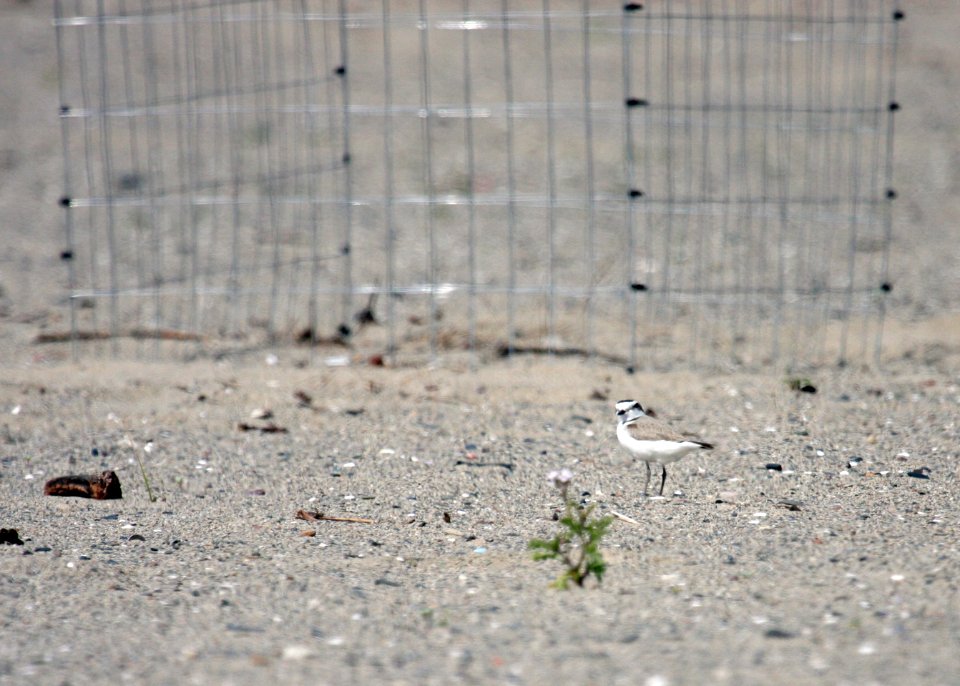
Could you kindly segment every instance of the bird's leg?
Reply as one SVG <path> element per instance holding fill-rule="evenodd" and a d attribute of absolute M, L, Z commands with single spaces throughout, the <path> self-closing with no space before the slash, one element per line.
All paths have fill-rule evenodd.
<path fill-rule="evenodd" d="M 667 472 L 664 464 L 662 467 L 662 478 L 660 490 L 660 494 L 662 497 L 665 483 L 667 476 Z"/>
<path fill-rule="evenodd" d="M 649 483 L 651 476 L 651 471 L 649 462 L 645 462 L 646 466 L 647 474 L 643 495 L 647 498 L 647 491 Z"/>

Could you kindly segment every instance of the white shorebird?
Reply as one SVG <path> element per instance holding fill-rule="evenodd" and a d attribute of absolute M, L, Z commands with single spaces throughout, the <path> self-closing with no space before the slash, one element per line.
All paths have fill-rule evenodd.
<path fill-rule="evenodd" d="M 616 403 L 618 421 L 617 436 L 620 443 L 628 452 L 646 463 L 647 475 L 644 491 L 646 497 L 651 475 L 650 463 L 659 463 L 662 467 L 662 478 L 659 492 L 661 497 L 667 476 L 666 464 L 675 462 L 689 453 L 701 449 L 713 449 L 711 444 L 685 437 L 659 421 L 647 415 L 640 404 L 633 400 L 621 400 Z"/>

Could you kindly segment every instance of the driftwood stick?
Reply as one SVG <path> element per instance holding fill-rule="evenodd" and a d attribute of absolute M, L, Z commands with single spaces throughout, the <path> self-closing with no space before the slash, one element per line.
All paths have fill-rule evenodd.
<path fill-rule="evenodd" d="M 201 341 L 201 336 L 195 333 L 170 329 L 134 328 L 127 331 L 119 332 L 116 337 L 121 338 L 126 337 L 138 340 L 146 340 L 151 339 L 175 341 Z M 75 332 L 51 332 L 39 334 L 33 340 L 33 344 L 65 343 L 73 340 L 80 341 L 106 340 L 114 337 L 110 332 L 91 330 L 79 330 Z"/>
<path fill-rule="evenodd" d="M 301 509 L 296 512 L 296 518 L 308 521 L 325 521 L 372 524 L 376 524 L 375 520 L 355 517 L 346 517 L 328 516 L 320 512 L 309 512 Z"/>

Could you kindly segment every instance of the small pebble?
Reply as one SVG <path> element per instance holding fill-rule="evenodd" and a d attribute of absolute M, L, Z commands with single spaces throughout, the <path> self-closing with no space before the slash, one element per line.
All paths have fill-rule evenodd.
<path fill-rule="evenodd" d="M 13 545 L 22 545 L 24 544 L 19 535 L 17 529 L 12 528 L 8 529 L 3 527 L 0 531 L 0 544 Z"/>
<path fill-rule="evenodd" d="M 778 628 L 770 628 L 765 633 L 765 637 L 769 638 L 773 638 L 784 639 L 792 638 L 796 635 L 794 633 Z"/>

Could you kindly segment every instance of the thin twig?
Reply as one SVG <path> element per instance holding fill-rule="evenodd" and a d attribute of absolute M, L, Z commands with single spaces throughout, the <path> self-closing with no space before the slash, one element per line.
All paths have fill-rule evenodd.
<path fill-rule="evenodd" d="M 327 521 L 370 524 L 376 524 L 375 520 L 355 517 L 344 517 L 328 516 L 323 513 L 317 512 L 309 512 L 301 509 L 296 512 L 296 517 L 308 521 Z"/>
<path fill-rule="evenodd" d="M 615 511 L 611 511 L 611 515 L 620 520 L 639 526 L 642 525 L 638 521 L 632 518 L 621 513 Z"/>

